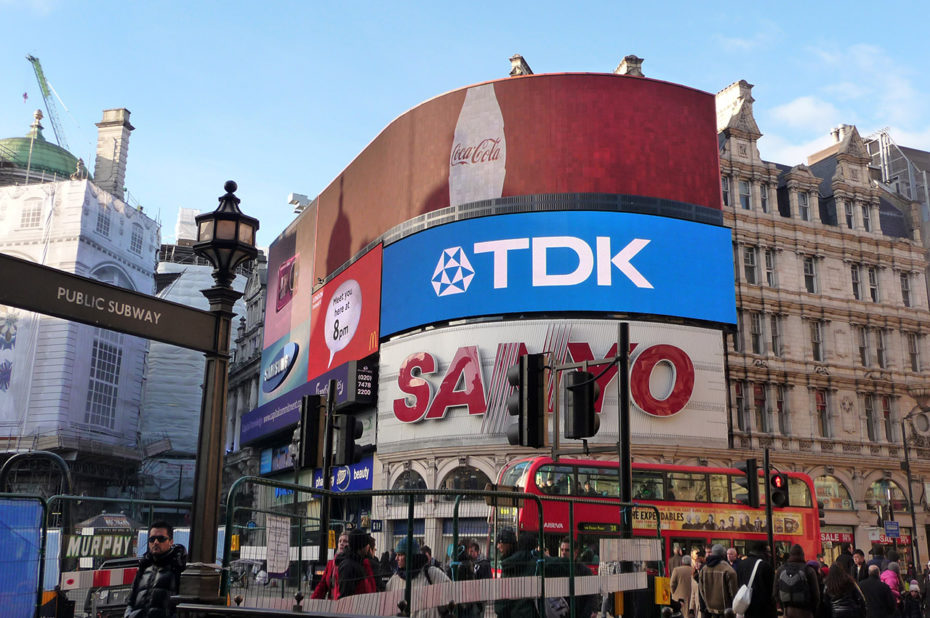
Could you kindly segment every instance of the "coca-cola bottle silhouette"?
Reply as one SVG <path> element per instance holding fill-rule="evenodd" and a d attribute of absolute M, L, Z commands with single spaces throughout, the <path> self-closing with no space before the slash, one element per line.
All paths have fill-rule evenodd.
<path fill-rule="evenodd" d="M 482 200 L 501 197 L 506 171 L 506 143 L 503 118 L 496 96 L 493 83 L 468 88 L 456 125 L 450 157 L 449 192 L 451 206 Z"/>

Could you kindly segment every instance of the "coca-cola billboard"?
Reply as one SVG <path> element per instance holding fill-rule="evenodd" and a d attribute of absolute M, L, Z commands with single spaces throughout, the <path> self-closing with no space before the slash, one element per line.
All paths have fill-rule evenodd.
<path fill-rule="evenodd" d="M 589 73 L 540 75 L 498 80 L 449 92 L 421 104 L 393 120 L 318 197 L 318 238 L 327 240 L 316 245 L 312 282 L 333 272 L 382 234 L 402 223 L 442 208 L 492 199 L 532 195 L 598 194 L 653 198 L 721 210 L 715 102 L 714 95 L 667 82 L 618 75 Z"/>

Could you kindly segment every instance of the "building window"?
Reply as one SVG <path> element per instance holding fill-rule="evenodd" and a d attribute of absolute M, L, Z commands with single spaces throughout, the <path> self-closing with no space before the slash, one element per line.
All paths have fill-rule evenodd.
<path fill-rule="evenodd" d="M 869 232 L 871 231 L 870 208 L 869 204 L 863 204 L 861 209 L 862 213 L 862 217 L 863 227 L 864 231 Z"/>
<path fill-rule="evenodd" d="M 837 478 L 831 475 L 825 475 L 814 479 L 815 491 L 818 500 L 824 503 L 825 509 L 854 511 L 855 507 L 849 491 Z"/>
<path fill-rule="evenodd" d="M 483 490 L 490 482 L 489 478 L 480 470 L 471 466 L 460 466 L 451 471 L 444 479 L 440 485 L 440 489 L 456 490 L 460 489 L 475 490 Z M 483 501 L 484 499 L 480 496 L 463 496 L 462 500 L 469 501 Z M 455 496 L 446 495 L 441 499 L 449 501 L 455 500 Z"/>
<path fill-rule="evenodd" d="M 744 276 L 747 283 L 754 285 L 759 283 L 757 252 L 757 247 L 744 247 L 743 254 L 744 272 Z"/>
<path fill-rule="evenodd" d="M 775 249 L 766 249 L 764 252 L 764 262 L 767 285 L 771 287 L 777 287 L 776 264 Z"/>
<path fill-rule="evenodd" d="M 32 203 L 28 202 L 24 204 L 21 214 L 20 225 L 21 228 L 36 228 L 40 227 L 41 219 L 42 207 L 41 203 L 35 202 Z"/>
<path fill-rule="evenodd" d="M 917 333 L 906 333 L 908 353 L 908 361 L 911 371 L 917 372 L 921 371 L 921 366 L 919 350 L 919 345 L 920 341 Z"/>
<path fill-rule="evenodd" d="M 891 407 L 891 398 L 887 395 L 881 397 L 882 415 L 886 440 L 890 443 L 896 442 L 894 428 L 895 424 L 893 421 Z"/>
<path fill-rule="evenodd" d="M 903 272 L 900 275 L 900 281 L 902 301 L 904 307 L 911 307 L 911 301 L 910 278 L 909 273 Z"/>
<path fill-rule="evenodd" d="M 862 300 L 861 279 L 861 267 L 857 264 L 851 264 L 851 276 L 853 297 L 857 300 Z"/>
<path fill-rule="evenodd" d="M 823 342 L 823 326 L 822 321 L 812 320 L 809 322 L 810 334 L 810 338 L 812 349 L 812 359 L 815 361 L 823 361 L 825 356 Z"/>
<path fill-rule="evenodd" d="M 130 246 L 131 251 L 137 254 L 141 254 L 143 242 L 143 234 L 142 227 L 138 224 L 133 224 L 132 228 Z"/>
<path fill-rule="evenodd" d="M 100 205 L 97 215 L 96 224 L 96 231 L 105 236 L 109 236 L 110 228 L 110 212 L 104 205 Z"/>
<path fill-rule="evenodd" d="M 831 431 L 827 395 L 827 391 L 823 389 L 817 389 L 815 392 L 815 404 L 818 430 L 821 437 L 827 438 L 831 437 Z"/>
<path fill-rule="evenodd" d="M 775 357 L 780 357 L 782 353 L 782 338 L 780 316 L 774 314 L 770 316 L 770 351 Z"/>
<path fill-rule="evenodd" d="M 751 186 L 749 182 L 742 180 L 740 180 L 738 184 L 739 188 L 739 195 L 740 205 L 742 209 L 749 210 L 751 209 Z"/>
<path fill-rule="evenodd" d="M 810 256 L 805 256 L 803 259 L 803 272 L 805 285 L 805 289 L 810 293 L 816 293 L 817 289 L 817 285 L 814 257 Z"/>
<path fill-rule="evenodd" d="M 751 352 L 755 354 L 763 354 L 763 337 L 762 314 L 756 312 L 752 312 L 749 314 L 750 322 L 750 330 Z"/>
<path fill-rule="evenodd" d="M 864 397 L 864 408 L 868 439 L 873 442 L 877 440 L 876 433 L 876 426 L 874 394 L 866 394 Z"/>
<path fill-rule="evenodd" d="M 844 204 L 845 210 L 845 216 L 847 228 L 851 230 L 855 229 L 854 218 L 854 208 L 852 202 L 847 202 Z"/>
<path fill-rule="evenodd" d="M 810 221 L 811 219 L 809 199 L 809 194 L 805 192 L 800 192 L 798 195 L 799 213 L 800 219 L 804 221 Z"/>
<path fill-rule="evenodd" d="M 404 470 L 395 481 L 392 487 L 393 490 L 423 490 L 427 489 L 425 481 L 420 474 L 413 470 Z M 388 496 L 388 505 L 405 505 L 409 502 L 406 497 L 398 495 Z M 414 499 L 415 502 L 425 502 L 426 495 L 417 495 Z"/>
<path fill-rule="evenodd" d="M 876 267 L 867 267 L 868 276 L 869 292 L 871 301 L 875 303 L 879 302 L 879 298 L 878 275 Z"/>
<path fill-rule="evenodd" d="M 753 406 L 755 417 L 756 429 L 761 432 L 766 433 L 771 433 L 771 430 L 766 402 L 766 389 L 765 385 L 757 383 L 753 385 L 753 395 L 754 399 Z"/>
<path fill-rule="evenodd" d="M 892 480 L 888 479 L 882 479 L 873 482 L 865 494 L 865 500 L 866 508 L 874 511 L 879 504 L 884 505 L 889 504 L 889 493 L 891 498 L 890 503 L 893 510 L 898 513 L 903 513 L 910 507 L 903 489 Z"/>
<path fill-rule="evenodd" d="M 855 327 L 857 337 L 859 360 L 860 364 L 865 367 L 870 366 L 871 362 L 870 337 L 868 329 L 864 327 L 859 326 Z"/>
<path fill-rule="evenodd" d="M 776 400 L 776 410 L 778 417 L 779 432 L 783 435 L 790 435 L 789 417 L 788 419 L 789 412 L 788 407 L 786 386 L 778 385 L 775 390 Z"/>
<path fill-rule="evenodd" d="M 729 191 L 729 178 L 726 176 L 722 176 L 721 181 L 722 192 L 723 206 L 730 206 Z"/>
<path fill-rule="evenodd" d="M 880 328 L 875 331 L 876 339 L 876 358 L 878 367 L 883 369 L 887 367 L 887 356 L 886 331 Z"/>
<path fill-rule="evenodd" d="M 747 424 L 746 419 L 746 406 L 743 383 L 741 382 L 735 382 L 734 385 L 735 403 L 737 418 L 737 426 L 740 431 L 746 431 Z"/>
<path fill-rule="evenodd" d="M 761 209 L 763 213 L 769 213 L 768 196 L 768 185 L 764 183 L 760 187 L 760 193 Z"/>
<path fill-rule="evenodd" d="M 122 335 L 111 331 L 95 328 L 90 367 L 90 372 L 85 412 L 85 423 L 110 429 L 114 429 L 117 410 L 117 400 L 122 351 Z"/>

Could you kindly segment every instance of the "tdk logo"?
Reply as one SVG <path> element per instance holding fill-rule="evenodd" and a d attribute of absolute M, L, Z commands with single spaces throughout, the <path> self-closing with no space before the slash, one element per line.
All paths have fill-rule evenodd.
<path fill-rule="evenodd" d="M 636 255 L 651 242 L 647 239 L 635 238 L 629 242 L 617 253 L 613 253 L 610 237 L 602 236 L 596 237 L 594 247 L 581 238 L 569 236 L 548 236 L 529 238 L 515 238 L 473 243 L 473 254 L 491 254 L 493 274 L 493 289 L 508 289 L 509 277 L 508 258 L 512 252 L 531 250 L 531 279 L 533 287 L 560 286 L 572 286 L 585 282 L 594 274 L 598 286 L 611 286 L 614 266 L 637 287 L 653 289 L 652 283 L 643 276 L 631 262 Z M 462 247 L 452 247 L 443 251 L 432 278 L 432 284 L 438 297 L 466 292 L 476 273 Z M 550 250 L 559 250 L 563 258 L 559 261 L 564 263 L 564 250 L 569 250 L 575 254 L 577 264 L 572 272 L 553 274 L 550 268 Z"/>

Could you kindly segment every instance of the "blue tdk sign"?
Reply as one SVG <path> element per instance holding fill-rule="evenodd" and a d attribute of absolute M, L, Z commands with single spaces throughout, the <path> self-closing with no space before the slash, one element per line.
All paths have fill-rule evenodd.
<path fill-rule="evenodd" d="M 383 261 L 381 331 L 382 336 L 440 321 L 495 314 L 568 311 L 653 314 L 732 324 L 736 321 L 731 232 L 726 228 L 676 219 L 628 213 L 577 211 L 564 211 L 549 213 L 528 213 L 471 219 L 429 229 L 385 247 Z"/>

